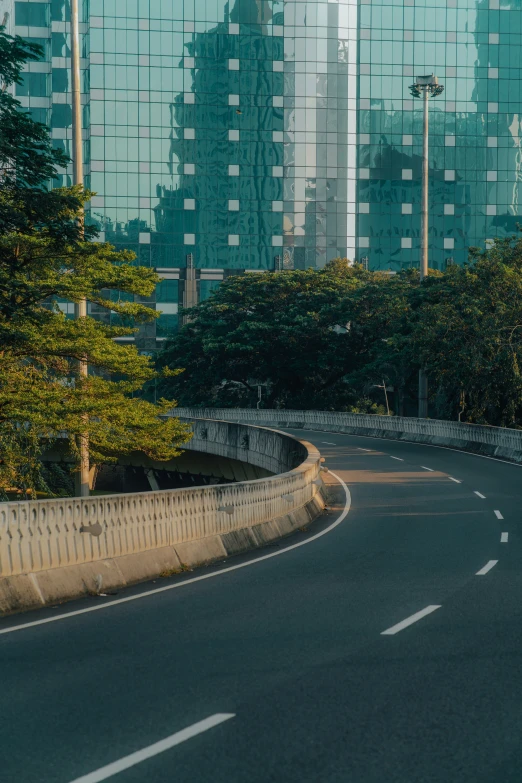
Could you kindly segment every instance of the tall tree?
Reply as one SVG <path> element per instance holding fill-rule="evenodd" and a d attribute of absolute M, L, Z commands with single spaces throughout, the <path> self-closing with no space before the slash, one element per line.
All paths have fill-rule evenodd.
<path fill-rule="evenodd" d="M 52 148 L 47 129 L 31 119 L 9 92 L 10 85 L 20 82 L 23 63 L 38 56 L 38 47 L 0 32 L 0 125 L 7 130 L 0 143 L 0 167 L 2 182 L 0 198 L 0 490 L 16 487 L 29 491 L 38 483 L 39 450 L 43 441 L 68 434 L 71 458 L 77 459 L 75 436 L 85 431 L 87 413 L 92 461 L 106 461 L 133 450 L 141 450 L 157 459 L 168 459 L 179 453 L 179 446 L 191 436 L 187 428 L 174 418 L 160 419 L 176 403 L 165 400 L 154 406 L 137 396 L 144 383 L 156 376 L 150 358 L 140 355 L 134 346 L 118 344 L 114 339 L 134 333 L 136 323 L 155 318 L 157 312 L 133 301 L 134 295 L 145 296 L 151 294 L 158 279 L 152 270 L 135 266 L 133 254 L 114 251 L 110 245 L 90 241 L 96 230 L 88 226 L 84 236 L 79 229 L 79 217 L 91 194 L 80 187 L 49 190 L 48 181 L 67 160 Z M 60 310 L 59 302 L 76 302 L 85 297 L 104 313 L 103 320 L 85 319 L 72 321 Z M 72 380 L 74 367 L 81 357 L 87 357 L 91 371 L 87 378 Z M 116 315 L 121 324 L 109 324 Z"/>
<path fill-rule="evenodd" d="M 422 287 L 416 306 L 411 337 L 411 347 L 426 365 L 435 394 L 433 402 L 437 416 L 456 419 L 460 411 L 462 421 L 502 426 L 522 426 L 522 239 L 511 237 L 497 240 L 488 251 L 472 250 L 469 263 L 462 267 L 453 266 L 443 275 L 431 276 Z"/>

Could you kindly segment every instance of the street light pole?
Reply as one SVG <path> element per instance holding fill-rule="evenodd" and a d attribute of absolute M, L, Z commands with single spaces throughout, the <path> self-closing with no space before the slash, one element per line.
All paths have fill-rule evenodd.
<path fill-rule="evenodd" d="M 421 283 L 428 274 L 428 184 L 429 162 L 428 154 L 429 140 L 428 90 L 424 88 L 423 93 L 423 147 L 422 170 L 422 203 L 421 208 L 422 222 L 421 233 L 422 231 L 420 273 L 420 277 Z"/>
<path fill-rule="evenodd" d="M 415 84 L 410 86 L 410 90 L 413 97 L 423 97 L 423 144 L 422 167 L 422 191 L 421 214 L 421 239 L 420 278 L 421 284 L 428 275 L 428 230 L 429 226 L 428 213 L 428 188 L 429 166 L 429 98 L 439 96 L 445 88 L 438 83 L 438 78 L 432 74 L 430 75 L 417 77 Z M 418 418 L 427 418 L 428 410 L 428 379 L 424 369 L 419 369 L 418 398 Z"/>
<path fill-rule="evenodd" d="M 71 0 L 71 67 L 72 99 L 72 133 L 73 181 L 75 185 L 83 185 L 83 156 L 80 59 L 79 26 L 78 0 Z M 89 496 L 89 441 L 87 430 L 79 436 L 78 443 L 80 455 L 80 464 L 75 476 L 75 496 L 85 497 Z M 87 318 L 87 300 L 83 297 L 75 305 L 75 319 Z M 79 380 L 88 376 L 88 366 L 86 358 L 79 359 L 77 373 Z M 84 217 L 82 212 L 80 221 L 83 236 L 83 227 Z"/>

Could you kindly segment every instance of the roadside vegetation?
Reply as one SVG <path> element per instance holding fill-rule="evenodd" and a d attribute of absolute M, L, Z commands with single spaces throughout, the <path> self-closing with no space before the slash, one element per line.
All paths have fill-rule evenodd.
<path fill-rule="evenodd" d="M 430 381 L 430 416 L 492 425 L 522 427 L 522 240 L 514 237 L 496 241 L 489 251 L 471 250 L 469 262 L 463 267 L 451 266 L 443 273 L 433 271 L 421 286 L 416 269 L 393 275 L 367 271 L 338 258 L 321 270 L 270 272 L 228 278 L 210 298 L 189 311 L 190 319 L 168 343 L 159 359 L 159 367 L 184 367 L 184 373 L 161 381 L 162 392 L 187 406 L 256 407 L 260 384 L 262 407 L 386 413 L 383 385 L 387 386 L 391 411 L 397 415 L 416 415 L 418 368 L 425 367 Z"/>

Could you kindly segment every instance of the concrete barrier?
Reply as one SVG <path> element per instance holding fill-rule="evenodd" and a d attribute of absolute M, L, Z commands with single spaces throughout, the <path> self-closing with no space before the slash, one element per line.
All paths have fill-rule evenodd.
<path fill-rule="evenodd" d="M 320 454 L 312 445 L 279 432 L 231 422 L 200 421 L 192 417 L 183 417 L 193 423 L 195 435 L 186 448 L 243 460 L 274 472 L 270 477 L 227 485 L 104 496 L 84 499 L 74 498 L 0 503 L 0 611 L 6 613 L 53 603 L 84 594 L 103 592 L 145 579 L 225 557 L 281 537 L 309 523 L 325 506 L 320 483 Z M 102 532 L 97 537 L 81 530 L 86 528 Z"/>
<path fill-rule="evenodd" d="M 197 416 L 204 419 L 211 417 L 232 421 L 241 421 L 260 426 L 277 427 L 357 434 L 452 447 L 484 455 L 494 456 L 522 464 L 522 430 L 461 423 L 451 421 L 319 411 L 232 409 L 197 409 L 179 408 L 176 414 L 182 416 Z"/>

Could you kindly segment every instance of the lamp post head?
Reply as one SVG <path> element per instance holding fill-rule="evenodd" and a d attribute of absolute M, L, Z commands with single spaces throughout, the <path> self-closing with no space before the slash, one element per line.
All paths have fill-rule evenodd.
<path fill-rule="evenodd" d="M 445 88 L 439 84 L 438 79 L 434 74 L 429 74 L 431 75 L 417 76 L 415 84 L 411 85 L 409 89 L 413 97 L 420 97 L 425 91 L 428 92 L 429 97 L 435 97 L 441 94 Z"/>

